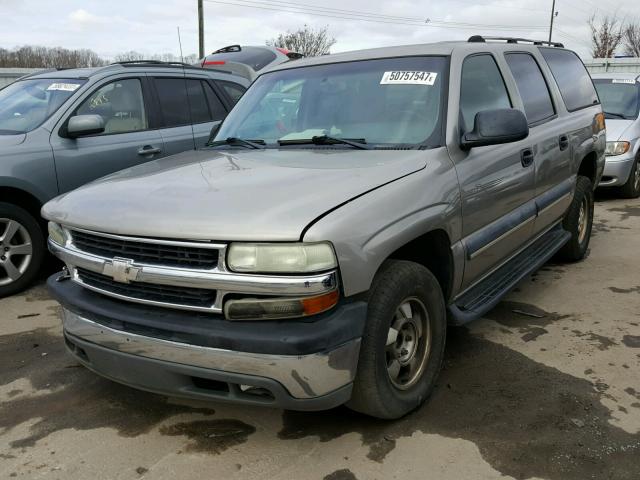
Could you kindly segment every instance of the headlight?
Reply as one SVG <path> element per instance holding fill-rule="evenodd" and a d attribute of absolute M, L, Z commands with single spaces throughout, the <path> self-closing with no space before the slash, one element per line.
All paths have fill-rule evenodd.
<path fill-rule="evenodd" d="M 300 273 L 317 272 L 331 269 L 337 267 L 337 262 L 333 249 L 329 243 L 281 243 L 232 243 L 228 252 L 227 263 L 230 270 L 237 272 L 268 273 Z"/>
<path fill-rule="evenodd" d="M 60 245 L 64 245 L 66 241 L 66 235 L 60 224 L 52 222 L 48 222 L 48 228 L 49 238 L 55 243 Z"/>
<path fill-rule="evenodd" d="M 621 155 L 628 152 L 630 148 L 630 143 L 625 141 L 618 141 L 614 142 L 606 142 L 605 155 L 610 156 L 614 156 Z"/>

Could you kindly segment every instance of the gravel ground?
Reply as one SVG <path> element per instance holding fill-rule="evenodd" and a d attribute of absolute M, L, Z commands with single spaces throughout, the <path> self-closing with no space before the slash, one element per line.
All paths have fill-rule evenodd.
<path fill-rule="evenodd" d="M 500 478 L 566 480 L 640 478 L 640 261 L 640 202 L 598 198 L 591 252 L 586 261 L 571 265 L 549 264 L 522 283 L 508 298 L 483 319 L 463 328 L 449 330 L 447 360 L 435 394 L 425 406 L 398 422 L 383 422 L 360 416 L 343 408 L 321 413 L 304 413 L 180 401 L 134 390 L 105 380 L 80 367 L 64 352 L 57 304 L 49 298 L 42 284 L 0 303 L 0 476 L 4 478 L 224 479 L 247 478 L 282 479 L 491 479 Z"/>

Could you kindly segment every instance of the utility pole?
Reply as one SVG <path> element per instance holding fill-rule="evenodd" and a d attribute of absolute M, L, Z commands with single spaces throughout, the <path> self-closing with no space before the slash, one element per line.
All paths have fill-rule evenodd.
<path fill-rule="evenodd" d="M 204 30 L 203 7 L 203 0 L 198 0 L 198 21 L 199 43 L 199 58 L 203 58 L 205 56 L 204 51 Z"/>
<path fill-rule="evenodd" d="M 549 35 L 549 40 L 547 41 L 551 42 L 552 41 L 552 37 L 554 20 L 556 14 L 555 9 L 556 0 L 553 0 L 552 3 L 551 16 L 550 20 Z"/>

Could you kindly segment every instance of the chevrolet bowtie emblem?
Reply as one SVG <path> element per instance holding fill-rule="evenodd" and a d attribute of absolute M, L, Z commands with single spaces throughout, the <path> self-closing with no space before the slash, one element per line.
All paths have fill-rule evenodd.
<path fill-rule="evenodd" d="M 114 281 L 121 283 L 128 283 L 137 279 L 138 274 L 141 270 L 141 268 L 133 266 L 133 260 L 115 257 L 112 261 L 105 264 L 103 270 L 103 274 L 107 276 L 112 277 Z"/>

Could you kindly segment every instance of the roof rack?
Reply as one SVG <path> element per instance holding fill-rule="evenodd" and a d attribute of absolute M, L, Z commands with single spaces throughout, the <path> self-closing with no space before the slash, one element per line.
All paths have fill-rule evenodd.
<path fill-rule="evenodd" d="M 511 44 L 525 43 L 529 43 L 535 45 L 545 45 L 560 48 L 564 48 L 564 44 L 557 42 L 552 42 L 540 40 L 534 40 L 521 38 L 511 37 L 490 37 L 478 35 L 474 35 L 468 38 L 468 43 L 485 43 L 487 40 L 492 41 L 504 41 Z"/>
<path fill-rule="evenodd" d="M 132 60 L 126 61 L 115 62 L 110 65 L 120 65 L 124 67 L 136 66 L 141 65 L 148 66 L 169 67 L 192 68 L 199 68 L 195 66 L 190 64 L 174 61 L 168 62 L 156 60 Z"/>

